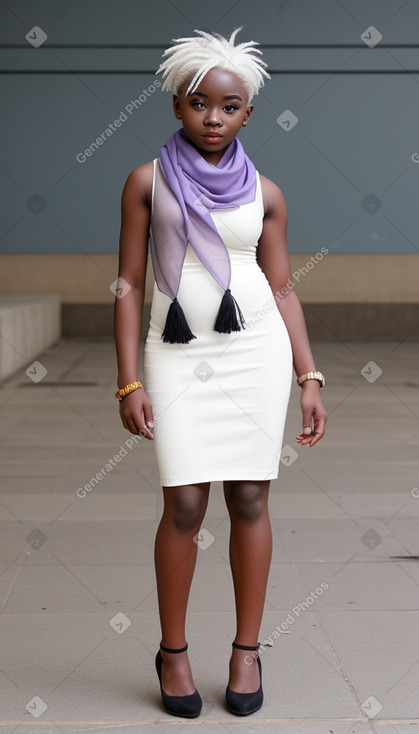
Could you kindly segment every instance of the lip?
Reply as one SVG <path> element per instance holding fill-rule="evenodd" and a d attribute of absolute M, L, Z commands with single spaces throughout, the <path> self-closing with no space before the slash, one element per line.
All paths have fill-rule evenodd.
<path fill-rule="evenodd" d="M 218 140 L 222 139 L 223 136 L 221 135 L 222 134 L 209 132 L 207 133 L 202 134 L 202 137 L 208 139 Z"/>

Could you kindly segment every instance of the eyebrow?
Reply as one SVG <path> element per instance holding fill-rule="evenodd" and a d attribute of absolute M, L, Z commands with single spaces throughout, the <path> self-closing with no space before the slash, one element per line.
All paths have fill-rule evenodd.
<path fill-rule="evenodd" d="M 239 95 L 235 94 L 230 94 L 232 95 L 227 95 L 222 99 L 226 100 L 230 100 L 235 99 L 242 101 L 242 99 Z M 208 98 L 208 95 L 198 91 L 196 91 L 192 93 L 191 92 L 191 96 L 196 95 L 204 98 Z"/>

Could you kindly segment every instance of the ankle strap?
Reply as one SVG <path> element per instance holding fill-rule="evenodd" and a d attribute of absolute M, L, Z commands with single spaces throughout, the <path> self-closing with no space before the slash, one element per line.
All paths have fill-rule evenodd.
<path fill-rule="evenodd" d="M 232 645 L 234 648 L 244 650 L 258 650 L 260 646 L 260 645 L 259 641 L 258 644 L 255 646 L 249 646 L 241 645 L 235 642 L 233 642 Z"/>
<path fill-rule="evenodd" d="M 160 649 L 164 651 L 164 652 L 171 653 L 175 654 L 185 652 L 188 648 L 188 642 L 183 648 L 175 649 L 171 649 L 164 646 L 160 643 Z"/>

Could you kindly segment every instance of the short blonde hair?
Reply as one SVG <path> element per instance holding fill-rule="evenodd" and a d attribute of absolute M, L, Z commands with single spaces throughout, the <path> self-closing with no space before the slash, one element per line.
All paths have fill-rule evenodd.
<path fill-rule="evenodd" d="M 219 34 L 195 30 L 199 37 L 173 39 L 176 45 L 170 47 L 164 51 L 163 57 L 168 57 L 159 67 L 155 73 L 163 73 L 164 82 L 163 90 L 177 94 L 186 81 L 193 75 L 186 92 L 188 94 L 194 91 L 208 72 L 215 67 L 229 71 L 239 77 L 244 85 L 248 94 L 248 103 L 264 84 L 264 77 L 271 78 L 264 67 L 268 65 L 255 54 L 263 55 L 261 51 L 255 47 L 258 42 L 250 41 L 234 46 L 235 37 L 242 27 L 235 29 L 228 40 Z"/>

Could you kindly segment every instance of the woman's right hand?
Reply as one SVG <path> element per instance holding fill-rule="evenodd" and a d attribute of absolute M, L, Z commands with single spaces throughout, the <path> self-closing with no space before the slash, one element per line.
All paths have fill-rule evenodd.
<path fill-rule="evenodd" d="M 150 429 L 154 426 L 154 421 L 150 402 L 144 388 L 139 388 L 123 397 L 120 403 L 120 408 L 119 410 L 123 426 L 134 435 L 140 434 L 150 440 L 154 439 L 154 436 Z"/>

